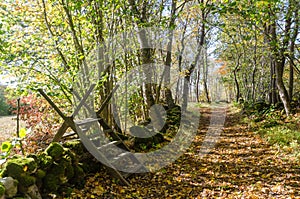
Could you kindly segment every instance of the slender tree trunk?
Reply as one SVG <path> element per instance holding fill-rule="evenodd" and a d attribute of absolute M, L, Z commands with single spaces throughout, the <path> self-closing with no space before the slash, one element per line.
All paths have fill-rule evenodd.
<path fill-rule="evenodd" d="M 237 72 L 239 68 L 240 62 L 239 64 L 241 55 L 238 55 L 236 62 L 236 65 L 233 71 L 234 76 L 234 80 L 236 89 L 236 102 L 239 102 L 241 95 L 240 91 L 240 87 L 237 76 Z"/>
<path fill-rule="evenodd" d="M 237 71 L 235 70 L 233 71 L 234 75 L 234 79 L 236 88 L 236 102 L 239 102 L 240 94 L 240 88 L 239 83 L 237 77 Z"/>
<path fill-rule="evenodd" d="M 289 98 L 291 101 L 293 96 L 294 82 L 294 65 L 293 61 L 295 57 L 295 43 L 298 35 L 299 23 L 299 14 L 298 10 L 295 10 L 294 13 L 294 17 L 295 21 L 294 24 L 295 24 L 291 39 L 290 50 L 290 54 L 289 59 L 290 57 L 289 64 Z"/>
<path fill-rule="evenodd" d="M 177 2 L 176 0 L 172 0 L 171 17 L 169 24 L 168 42 L 167 47 L 167 52 L 165 64 L 165 92 L 166 102 L 169 108 L 173 108 L 175 105 L 170 87 L 170 71 L 172 60 L 172 53 L 173 35 L 173 29 L 175 25 L 176 15 L 176 6 Z"/>
<path fill-rule="evenodd" d="M 207 82 L 208 70 L 208 60 L 207 49 L 205 48 L 202 50 L 204 51 L 202 59 L 203 59 L 203 85 L 206 98 L 206 100 L 209 104 L 210 103 L 210 99 L 209 94 Z"/>
<path fill-rule="evenodd" d="M 284 106 L 285 111 L 287 116 L 288 115 L 289 115 L 291 110 L 290 103 L 287 90 L 284 84 L 283 78 L 283 74 L 285 63 L 285 55 L 284 55 L 286 43 L 286 36 L 284 39 L 283 47 L 280 49 L 278 49 L 277 45 L 275 45 L 277 42 L 277 37 L 275 21 L 271 24 L 271 34 L 272 40 L 271 47 L 273 54 L 272 58 L 274 59 L 275 66 L 276 82 L 279 93 L 280 98 Z M 286 21 L 286 27 L 285 31 L 287 31 L 286 34 L 288 34 L 290 25 L 289 26 L 290 21 L 288 18 Z"/>
<path fill-rule="evenodd" d="M 191 65 L 187 70 L 185 74 L 184 82 L 183 93 L 183 97 L 182 110 L 185 111 L 186 111 L 187 107 L 189 92 L 190 77 L 195 67 L 194 63 L 193 65 L 192 63 Z"/>
<path fill-rule="evenodd" d="M 275 67 L 276 77 L 276 81 L 279 92 L 280 97 L 282 102 L 283 103 L 286 114 L 289 115 L 290 113 L 291 108 L 290 106 L 290 102 L 288 97 L 288 93 L 286 88 L 284 84 L 283 77 L 283 73 L 284 65 L 285 63 L 283 58 L 283 61 L 279 62 L 277 60 Z"/>
<path fill-rule="evenodd" d="M 269 93 L 270 97 L 270 103 L 274 105 L 278 102 L 277 91 L 276 77 L 275 70 L 275 63 L 273 59 L 271 59 L 270 66 L 270 94 Z"/>
<path fill-rule="evenodd" d="M 256 85 L 255 80 L 256 73 L 257 69 L 257 36 L 256 27 L 255 29 L 255 38 L 254 53 L 253 64 L 252 79 L 252 83 L 251 81 L 252 87 L 252 100 L 255 101 L 256 101 L 255 90 L 256 90 L 255 85 Z"/>
<path fill-rule="evenodd" d="M 200 94 L 199 90 L 200 76 L 200 68 L 197 72 L 196 83 L 196 97 L 198 104 L 200 101 Z"/>

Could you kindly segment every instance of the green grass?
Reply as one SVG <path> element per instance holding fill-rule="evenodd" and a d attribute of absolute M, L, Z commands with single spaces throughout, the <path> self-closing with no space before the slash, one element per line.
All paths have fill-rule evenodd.
<path fill-rule="evenodd" d="M 284 112 L 280 110 L 277 110 L 272 106 L 268 108 L 265 108 L 261 111 L 256 110 L 253 106 L 251 110 L 245 110 L 246 115 L 241 122 L 248 124 L 251 130 L 259 134 L 263 138 L 268 141 L 271 145 L 277 146 L 281 149 L 285 150 L 300 158 L 300 113 L 292 116 L 288 118 L 285 116 Z"/>
<path fill-rule="evenodd" d="M 294 146 L 297 142 L 299 145 L 300 141 L 300 132 L 292 129 L 287 126 L 282 125 L 278 125 L 276 126 L 271 127 L 267 128 L 262 128 L 258 130 L 258 133 L 267 140 L 270 144 L 275 145 L 275 144 L 283 147 L 284 146 L 289 146 L 293 143 Z"/>

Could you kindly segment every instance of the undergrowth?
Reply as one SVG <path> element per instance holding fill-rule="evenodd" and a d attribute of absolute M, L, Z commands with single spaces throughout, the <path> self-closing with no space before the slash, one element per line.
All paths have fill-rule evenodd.
<path fill-rule="evenodd" d="M 270 105 L 261 102 L 259 103 L 247 104 L 243 106 L 243 112 L 246 117 L 244 117 L 244 122 L 247 123 L 250 129 L 258 134 L 270 144 L 274 146 L 278 146 L 278 148 L 295 156 L 300 159 L 300 110 L 295 110 L 294 114 L 288 117 L 285 114 L 279 107 L 274 106 Z"/>

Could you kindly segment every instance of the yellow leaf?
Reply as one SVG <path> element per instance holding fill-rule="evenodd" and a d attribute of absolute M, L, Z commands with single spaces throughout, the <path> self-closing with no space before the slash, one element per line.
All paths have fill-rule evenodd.
<path fill-rule="evenodd" d="M 26 164 L 23 169 L 24 173 L 25 172 L 28 170 L 28 166 Z"/>
<path fill-rule="evenodd" d="M 170 185 L 173 183 L 169 180 L 166 180 L 166 182 Z"/>
<path fill-rule="evenodd" d="M 260 177 L 265 178 L 270 178 L 272 175 L 272 173 L 268 173 L 270 174 L 264 174 Z"/>
<path fill-rule="evenodd" d="M 19 136 L 20 138 L 24 138 L 26 135 L 26 129 L 25 128 L 21 128 L 19 131 Z"/>
<path fill-rule="evenodd" d="M 93 192 L 95 194 L 99 196 L 103 194 L 105 192 L 104 188 L 100 185 L 98 186 L 96 186 Z"/>
<path fill-rule="evenodd" d="M 201 172 L 206 172 L 207 170 L 206 166 L 205 168 L 201 168 L 201 170 L 200 168 Z"/>
<path fill-rule="evenodd" d="M 120 189 L 120 193 L 125 193 L 125 189 Z"/>
<path fill-rule="evenodd" d="M 254 172 L 255 175 L 260 175 L 260 172 L 256 171 L 258 172 Z"/>

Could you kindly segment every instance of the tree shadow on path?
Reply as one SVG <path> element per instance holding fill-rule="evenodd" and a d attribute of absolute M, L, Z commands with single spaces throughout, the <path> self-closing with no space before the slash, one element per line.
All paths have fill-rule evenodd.
<path fill-rule="evenodd" d="M 247 129 L 247 124 L 240 124 L 240 113 L 228 107 L 225 124 L 223 130 L 214 147 L 209 153 L 203 156 L 199 153 L 208 130 L 211 113 L 211 109 L 207 108 L 201 108 L 201 118 L 198 133 L 189 149 L 186 153 L 173 163 L 157 172 L 133 176 L 130 180 L 131 184 L 129 187 L 119 185 L 104 172 L 89 179 L 91 183 L 98 181 L 103 188 L 103 191 L 97 194 L 103 198 L 285 198 L 300 198 L 300 165 L 292 159 L 280 153 L 275 149 L 270 146 L 257 135 Z M 80 192 L 86 196 L 95 192 L 96 188 L 90 188 Z"/>

